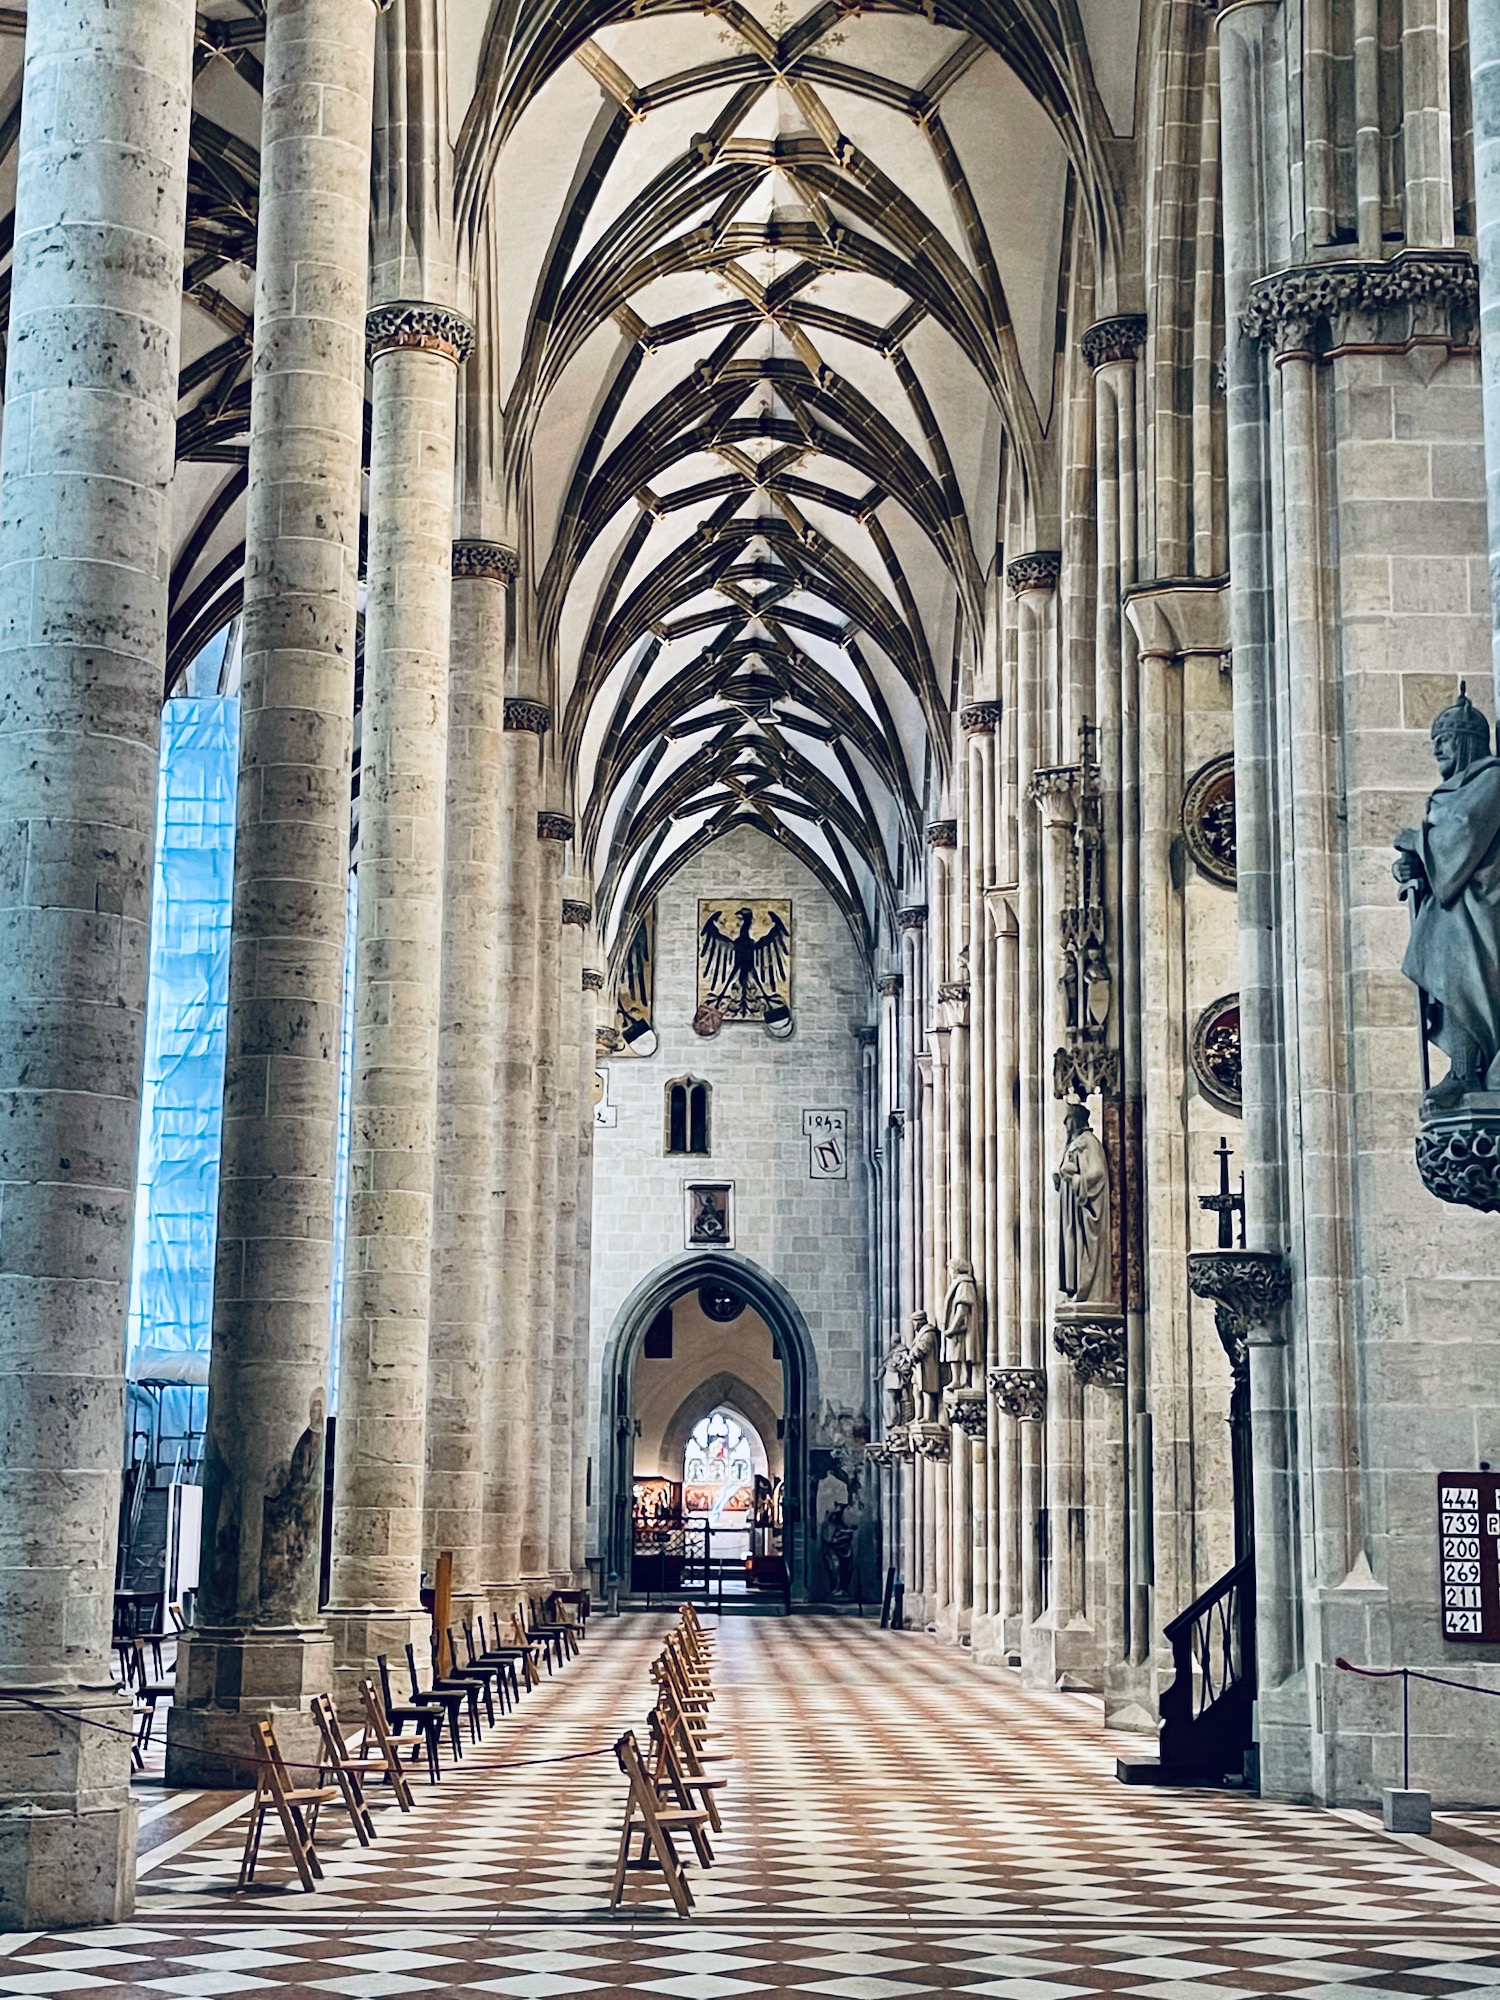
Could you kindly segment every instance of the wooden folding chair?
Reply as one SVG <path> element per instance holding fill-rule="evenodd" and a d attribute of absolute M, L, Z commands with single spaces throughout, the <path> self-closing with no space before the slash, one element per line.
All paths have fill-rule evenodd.
<path fill-rule="evenodd" d="M 498 1667 L 479 1664 L 471 1659 L 467 1662 L 462 1661 L 455 1641 L 453 1627 L 443 1627 L 449 1667 L 442 1684 L 471 1684 L 484 1703 L 489 1727 L 495 1724 L 494 1686 L 501 1676 Z M 437 1685 L 437 1649 L 434 1645 L 434 1684 Z"/>
<path fill-rule="evenodd" d="M 707 1814 L 709 1824 L 715 1832 L 722 1831 L 722 1820 L 714 1794 L 725 1787 L 727 1780 L 721 1777 L 710 1777 L 700 1769 L 695 1775 L 683 1754 L 676 1731 L 671 1727 L 654 1707 L 649 1718 L 652 1741 L 651 1775 L 660 1797 L 670 1797 L 686 1810 L 700 1805 Z"/>
<path fill-rule="evenodd" d="M 466 1621 L 462 1628 L 468 1664 L 472 1667 L 480 1667 L 493 1672 L 502 1712 L 512 1710 L 519 1704 L 520 1684 L 517 1671 L 518 1659 L 517 1649 L 510 1648 L 499 1651 L 475 1650 L 473 1626 Z"/>
<path fill-rule="evenodd" d="M 547 1616 L 534 1598 L 527 1601 L 527 1627 L 530 1634 L 549 1637 L 559 1646 L 559 1664 L 565 1663 L 568 1658 L 575 1657 L 579 1650 L 578 1628 L 570 1621 Z"/>
<path fill-rule="evenodd" d="M 358 1684 L 364 1720 L 362 1739 L 356 1761 L 362 1771 L 376 1772 L 382 1765 L 401 1810 L 412 1811 L 413 1800 L 408 1781 L 401 1765 L 398 1743 L 386 1720 L 382 1703 L 372 1680 L 367 1677 Z M 372 1743 L 379 1752 L 379 1764 L 370 1754 Z"/>
<path fill-rule="evenodd" d="M 341 1729 L 330 1698 L 325 1694 L 313 1697 L 311 1707 L 324 1747 L 324 1756 L 318 1772 L 319 1785 L 333 1782 L 337 1786 L 361 1845 L 369 1846 L 375 1837 L 375 1827 L 365 1800 L 361 1779 L 367 1770 L 385 1771 L 384 1759 L 367 1764 L 362 1758 L 351 1758 L 346 1750 Z"/>
<path fill-rule="evenodd" d="M 450 1746 L 456 1762 L 462 1757 L 462 1744 L 458 1724 L 458 1716 L 470 1699 L 466 1690 L 434 1686 L 424 1689 L 420 1686 L 415 1663 L 414 1642 L 407 1641 L 404 1648 L 408 1669 L 411 1703 L 416 1706 L 438 1709 L 446 1716 Z M 477 1741 L 477 1703 L 476 1699 L 473 1726 L 474 1737 Z"/>
<path fill-rule="evenodd" d="M 614 1745 L 619 1765 L 630 1783 L 611 1893 L 611 1908 L 619 1908 L 628 1872 L 655 1870 L 663 1875 L 679 1916 L 688 1917 L 693 1900 L 672 1835 L 686 1832 L 699 1844 L 708 1815 L 703 1811 L 661 1807 L 654 1785 L 643 1766 L 634 1734 L 628 1731 Z M 631 1853 L 632 1844 L 639 1835 L 641 1851 L 637 1857 Z"/>
<path fill-rule="evenodd" d="M 413 1755 L 421 1747 L 425 1747 L 431 1784 L 439 1782 L 440 1768 L 438 1749 L 444 1724 L 445 1711 L 441 1705 L 413 1703 L 393 1703 L 387 1657 L 381 1653 L 376 1660 L 381 1686 L 385 1717 L 393 1733 L 399 1738 L 406 1722 L 411 1721 L 414 1731 Z"/>
<path fill-rule="evenodd" d="M 257 1788 L 249 1821 L 237 1886 L 243 1890 L 253 1881 L 265 1817 L 272 1808 L 276 1811 L 304 1889 L 310 1893 L 325 1874 L 314 1847 L 317 1809 L 324 1804 L 343 1803 L 338 1785 L 294 1786 L 281 1756 L 270 1720 L 254 1723 L 254 1739 L 258 1747 Z"/>
<path fill-rule="evenodd" d="M 554 1670 L 554 1661 L 559 1667 L 562 1663 L 561 1641 L 553 1639 L 544 1634 L 533 1633 L 528 1627 L 522 1605 L 518 1602 L 512 1617 L 512 1629 L 516 1642 L 530 1649 L 534 1660 L 539 1656 L 545 1663 L 549 1677 Z"/>
<path fill-rule="evenodd" d="M 478 1614 L 476 1620 L 479 1637 L 479 1660 L 486 1662 L 509 1662 L 513 1668 L 519 1664 L 525 1680 L 527 1691 L 532 1691 L 538 1684 L 534 1649 L 516 1634 L 514 1616 L 512 1620 L 512 1638 L 509 1643 L 503 1639 L 499 1620 L 495 1618 L 493 1640 L 487 1640 L 483 1614 Z"/>

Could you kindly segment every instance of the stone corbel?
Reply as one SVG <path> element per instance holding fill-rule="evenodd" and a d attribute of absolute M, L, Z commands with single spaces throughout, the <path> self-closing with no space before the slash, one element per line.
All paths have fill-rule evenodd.
<path fill-rule="evenodd" d="M 981 1390 L 951 1392 L 946 1404 L 946 1413 L 952 1426 L 971 1438 L 984 1437 L 987 1426 L 986 1398 Z"/>
<path fill-rule="evenodd" d="M 1124 610 L 1135 634 L 1140 655 L 1178 661 L 1194 656 L 1214 657 L 1221 661 L 1229 654 L 1229 577 L 1207 578 L 1168 578 L 1139 583 L 1124 591 Z"/>
<path fill-rule="evenodd" d="M 1214 1303 L 1216 1328 L 1237 1379 L 1242 1378 L 1247 1367 L 1249 1345 L 1279 1345 L 1282 1337 L 1273 1324 L 1291 1296 L 1291 1275 L 1287 1260 L 1282 1253 L 1230 1248 L 1192 1252 L 1187 1259 L 1190 1290 L 1194 1296 Z"/>
<path fill-rule="evenodd" d="M 868 1442 L 864 1447 L 864 1454 L 867 1462 L 878 1467 L 889 1467 L 896 1463 L 899 1454 L 891 1438 L 885 1440 Z"/>
<path fill-rule="evenodd" d="M 1028 801 L 1037 805 L 1047 826 L 1071 828 L 1076 818 L 1076 793 L 1080 773 L 1077 765 L 1037 768 L 1026 786 L 1025 795 Z"/>
<path fill-rule="evenodd" d="M 944 1029 L 967 1026 L 969 1016 L 970 987 L 967 981 L 940 982 L 936 996 L 939 1009 L 938 1028 Z"/>
<path fill-rule="evenodd" d="M 948 1425 L 939 1423 L 918 1422 L 908 1426 L 908 1436 L 911 1449 L 916 1455 L 934 1462 L 948 1462 L 951 1451 L 951 1435 Z"/>
<path fill-rule="evenodd" d="M 1069 1361 L 1080 1383 L 1123 1388 L 1126 1378 L 1126 1347 L 1123 1315 L 1111 1304 L 1092 1305 L 1064 1301 L 1055 1312 L 1053 1337 L 1056 1350 Z"/>
<path fill-rule="evenodd" d="M 1035 1369 L 996 1367 L 988 1370 L 988 1385 L 997 1407 L 1002 1413 L 1021 1421 L 1039 1421 L 1044 1417 L 1046 1396 L 1046 1376 L 1044 1371 Z"/>
<path fill-rule="evenodd" d="M 1388 260 L 1349 260 L 1289 268 L 1256 281 L 1240 322 L 1249 337 L 1271 349 L 1279 363 L 1295 356 L 1326 359 L 1347 351 L 1419 353 L 1430 349 L 1433 367 L 1454 350 L 1478 346 L 1479 277 L 1473 258 L 1461 250 L 1405 250 Z"/>
<path fill-rule="evenodd" d="M 1018 885 L 1011 884 L 987 888 L 982 893 L 992 935 L 996 938 L 1019 938 L 1019 920 L 1017 908 L 1020 893 Z"/>

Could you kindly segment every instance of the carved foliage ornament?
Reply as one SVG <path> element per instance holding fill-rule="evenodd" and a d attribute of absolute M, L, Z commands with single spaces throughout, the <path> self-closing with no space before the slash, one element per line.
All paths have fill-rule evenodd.
<path fill-rule="evenodd" d="M 503 726 L 506 731 L 526 732 L 542 736 L 550 730 L 552 719 L 550 710 L 544 703 L 521 697 L 506 697 L 504 704 Z"/>
<path fill-rule="evenodd" d="M 585 967 L 582 972 L 582 988 L 586 991 L 598 992 L 603 990 L 604 984 L 604 978 L 602 972 L 594 968 Z"/>
<path fill-rule="evenodd" d="M 897 911 L 897 928 L 902 931 L 916 930 L 925 926 L 927 914 L 926 905 L 911 905 Z"/>
<path fill-rule="evenodd" d="M 378 356 L 398 349 L 439 353 L 458 363 L 466 359 L 474 346 L 475 334 L 472 323 L 463 315 L 447 307 L 412 301 L 397 301 L 374 308 L 366 316 L 367 357 L 373 362 Z"/>
<path fill-rule="evenodd" d="M 1039 1421 L 1044 1416 L 1046 1395 L 1046 1377 L 1043 1370 L 998 1367 L 988 1370 L 988 1383 L 997 1407 L 1005 1414 L 1021 1421 Z"/>
<path fill-rule="evenodd" d="M 518 573 L 519 565 L 516 553 L 502 544 L 480 540 L 456 541 L 452 547 L 452 574 L 455 579 L 474 579 L 493 580 L 509 586 Z"/>
<path fill-rule="evenodd" d="M 1437 1199 L 1489 1213 L 1500 1212 L 1500 1111 L 1468 1106 L 1459 1110 L 1425 1119 L 1416 1137 L 1416 1161 L 1423 1184 Z"/>
<path fill-rule="evenodd" d="M 1124 314 L 1102 320 L 1085 330 L 1080 344 L 1083 357 L 1088 366 L 1095 370 L 1110 363 L 1134 359 L 1145 340 L 1147 331 L 1146 316 L 1138 314 Z"/>
<path fill-rule="evenodd" d="M 1242 1063 L 1240 1005 L 1238 992 L 1219 998 L 1202 1011 L 1194 1027 L 1190 1050 L 1192 1064 L 1203 1094 L 1219 1108 L 1238 1115 L 1242 1108 Z"/>
<path fill-rule="evenodd" d="M 1006 570 L 1006 579 L 1012 591 L 1018 594 L 1031 590 L 1051 590 L 1055 588 L 1060 577 L 1061 555 L 1059 551 L 1036 551 L 1021 556 L 1008 563 Z"/>
<path fill-rule="evenodd" d="M 1473 259 L 1459 251 L 1408 251 L 1388 261 L 1348 261 L 1296 268 L 1270 275 L 1254 284 L 1240 323 L 1249 337 L 1283 354 L 1347 346 L 1405 347 L 1417 343 L 1471 346 L 1477 341 L 1478 277 Z"/>
<path fill-rule="evenodd" d="M 987 1426 L 987 1414 L 984 1396 L 977 1393 L 969 1396 L 955 1397 L 948 1402 L 947 1413 L 952 1425 L 971 1438 L 984 1436 Z"/>
<path fill-rule="evenodd" d="M 1230 1249 L 1190 1253 L 1188 1260 L 1189 1287 L 1193 1295 L 1215 1303 L 1216 1330 L 1237 1377 L 1244 1374 L 1250 1334 L 1268 1325 L 1290 1298 L 1292 1280 L 1285 1258 L 1278 1253 Z"/>
<path fill-rule="evenodd" d="M 1182 819 L 1185 843 L 1195 864 L 1211 880 L 1229 886 L 1235 885 L 1237 866 L 1234 765 L 1232 754 L 1214 758 L 1202 766 L 1189 783 L 1183 800 Z"/>
<path fill-rule="evenodd" d="M 564 898 L 562 904 L 562 923 L 586 928 L 593 918 L 592 906 L 588 902 Z"/>
<path fill-rule="evenodd" d="M 957 844 L 957 822 L 950 819 L 929 822 L 926 829 L 926 836 L 929 847 L 936 849 L 954 848 Z"/>
<path fill-rule="evenodd" d="M 1080 1383 L 1123 1388 L 1126 1378 L 1126 1354 L 1124 1322 L 1118 1315 L 1101 1314 L 1096 1317 L 1059 1317 L 1054 1326 L 1054 1343 L 1059 1353 L 1069 1361 Z"/>
<path fill-rule="evenodd" d="M 915 1454 L 934 1462 L 948 1462 L 951 1450 L 951 1433 L 946 1425 L 929 1422 L 919 1422 L 908 1427 L 908 1442 Z"/>
<path fill-rule="evenodd" d="M 537 836 L 539 840 L 565 843 L 572 840 L 574 833 L 574 822 L 569 816 L 557 812 L 545 811 L 537 814 Z"/>
<path fill-rule="evenodd" d="M 1002 717 L 1002 706 L 996 702 L 984 702 L 967 706 L 961 711 L 960 722 L 965 731 L 973 733 L 990 733 L 999 725 Z"/>

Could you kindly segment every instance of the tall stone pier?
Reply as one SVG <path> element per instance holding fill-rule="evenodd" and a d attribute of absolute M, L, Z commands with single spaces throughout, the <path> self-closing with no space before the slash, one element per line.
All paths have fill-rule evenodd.
<path fill-rule="evenodd" d="M 121 1918 L 134 1907 L 135 1836 L 128 1738 L 131 1703 L 114 1688 L 111 1631 L 123 1432 L 124 1344 L 143 1055 L 159 704 L 163 679 L 194 11 L 187 0 L 47 0 L 28 19 L 0 486 L 0 1211 L 0 1373 L 6 1383 L 0 1437 L 0 1930 Z"/>
<path fill-rule="evenodd" d="M 317 1614 L 349 832 L 375 19 L 374 0 L 271 0 L 267 20 L 244 625 L 241 756 L 230 999 L 198 1625 L 181 1646 L 168 1742 L 169 1783 L 225 1786 L 253 1783 L 251 1724 L 269 1713 L 288 1758 L 317 1752 L 309 1700 L 332 1685 L 332 1647 Z"/>

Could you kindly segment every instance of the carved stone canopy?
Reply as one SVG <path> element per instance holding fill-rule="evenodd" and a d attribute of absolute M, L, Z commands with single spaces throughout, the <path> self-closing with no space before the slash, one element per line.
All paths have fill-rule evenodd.
<path fill-rule="evenodd" d="M 508 586 L 518 574 L 519 564 L 515 551 L 497 542 L 470 539 L 457 541 L 452 546 L 452 574 L 455 579 L 471 579 L 492 580 Z"/>
<path fill-rule="evenodd" d="M 569 842 L 574 836 L 574 822 L 569 816 L 557 812 L 545 811 L 537 814 L 537 837 L 544 841 Z"/>
<path fill-rule="evenodd" d="M 1478 343 L 1478 274 L 1473 258 L 1458 250 L 1410 250 L 1387 260 L 1351 260 L 1293 268 L 1269 275 L 1254 284 L 1240 323 L 1250 338 L 1272 348 L 1278 355 L 1338 352 L 1351 347 L 1404 350 L 1416 346 L 1471 346 Z"/>
<path fill-rule="evenodd" d="M 1466 1093 L 1453 1109 L 1425 1116 L 1415 1142 L 1417 1169 L 1427 1190 L 1440 1200 L 1489 1213 L 1500 1212 L 1500 1093 L 1487 1091 Z"/>
<path fill-rule="evenodd" d="M 366 316 L 367 358 L 372 362 L 380 355 L 399 349 L 438 353 L 460 364 L 474 347 L 475 331 L 469 319 L 450 308 L 417 301 L 396 301 L 373 308 Z"/>
<path fill-rule="evenodd" d="M 960 1391 L 951 1395 L 946 1406 L 950 1423 L 969 1437 L 983 1437 L 987 1426 L 986 1400 L 982 1391 Z"/>
<path fill-rule="evenodd" d="M 1046 1379 L 1044 1370 L 997 1367 L 988 1370 L 988 1383 L 997 1407 L 1005 1414 L 1021 1421 L 1040 1421 L 1045 1413 Z"/>
<path fill-rule="evenodd" d="M 1191 1252 L 1187 1260 L 1189 1285 L 1194 1296 L 1214 1302 L 1217 1332 L 1237 1376 L 1247 1367 L 1247 1348 L 1254 1333 L 1266 1329 L 1291 1296 L 1291 1277 L 1286 1258 L 1280 1253 L 1232 1248 Z"/>
<path fill-rule="evenodd" d="M 503 726 L 506 731 L 525 732 L 541 735 L 549 732 L 552 722 L 551 710 L 545 703 L 522 697 L 507 697 L 504 703 Z"/>
<path fill-rule="evenodd" d="M 1060 551 L 1037 551 L 1025 554 L 1011 561 L 1006 567 L 1006 579 L 1011 590 L 1018 594 L 1031 590 L 1053 591 L 1060 577 L 1061 555 Z"/>
<path fill-rule="evenodd" d="M 1082 336 L 1080 345 L 1083 358 L 1092 371 L 1110 363 L 1134 359 L 1145 340 L 1147 332 L 1147 320 L 1143 314 L 1123 314 L 1104 319 L 1089 327 Z"/>
<path fill-rule="evenodd" d="M 1126 1347 L 1123 1315 L 1107 1308 L 1084 1307 L 1072 1310 L 1059 1309 L 1054 1322 L 1054 1346 L 1068 1360 L 1081 1383 L 1123 1388 L 1126 1378 Z"/>

